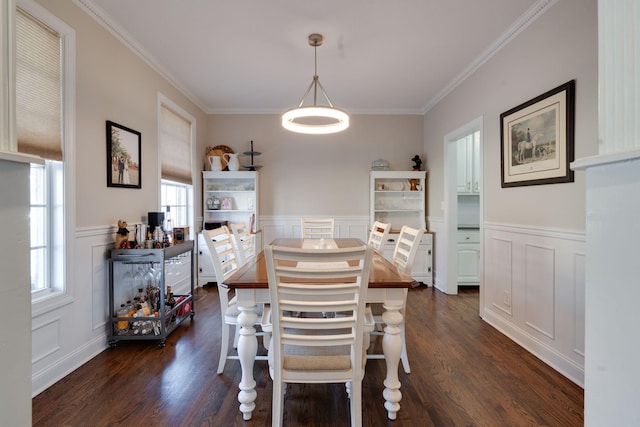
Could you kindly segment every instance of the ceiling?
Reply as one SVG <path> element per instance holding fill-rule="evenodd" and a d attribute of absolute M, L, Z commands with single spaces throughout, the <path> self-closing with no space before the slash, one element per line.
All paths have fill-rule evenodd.
<path fill-rule="evenodd" d="M 78 0 L 79 4 L 125 42 L 207 113 L 280 113 L 299 103 L 314 74 L 314 49 L 308 45 L 308 35 L 316 32 L 324 35 L 324 44 L 317 49 L 317 69 L 320 80 L 335 106 L 353 113 L 383 114 L 422 114 L 486 59 L 540 14 L 554 0 L 326 0 L 319 2 L 299 0 L 189 0 Z"/>

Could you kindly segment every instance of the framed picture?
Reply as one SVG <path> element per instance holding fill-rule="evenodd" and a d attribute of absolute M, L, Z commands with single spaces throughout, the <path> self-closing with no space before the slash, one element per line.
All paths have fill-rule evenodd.
<path fill-rule="evenodd" d="M 110 121 L 106 121 L 106 128 L 107 152 L 107 187 L 141 188 L 141 133 Z"/>
<path fill-rule="evenodd" d="M 230 197 L 223 197 L 220 199 L 221 205 L 221 209 L 224 210 L 231 210 L 232 208 L 232 198 Z"/>
<path fill-rule="evenodd" d="M 570 182 L 574 182 L 574 175 L 568 164 L 574 160 L 574 136 L 575 80 L 572 80 L 516 107 L 500 115 L 501 125 L 501 183 L 503 188 L 511 187 Z"/>

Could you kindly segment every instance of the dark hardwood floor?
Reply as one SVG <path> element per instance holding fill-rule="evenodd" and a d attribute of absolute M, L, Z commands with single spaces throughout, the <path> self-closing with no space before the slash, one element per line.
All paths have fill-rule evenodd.
<path fill-rule="evenodd" d="M 364 426 L 583 426 L 583 390 L 481 320 L 478 315 L 478 290 L 466 290 L 455 296 L 448 296 L 432 288 L 420 287 L 409 291 L 406 337 L 412 373 L 407 375 L 400 369 L 402 399 L 397 421 L 388 421 L 382 395 L 385 366 L 383 360 L 368 360 L 363 385 Z M 196 315 L 193 321 L 187 321 L 170 336 L 165 347 L 161 349 L 152 342 L 120 342 L 115 349 L 108 349 L 33 399 L 33 426 L 271 426 L 271 386 L 266 361 L 257 361 L 254 368 L 258 395 L 252 420 L 244 422 L 238 408 L 237 394 L 240 377 L 240 362 L 228 360 L 224 375 L 216 375 L 220 336 L 220 315 L 216 286 L 199 288 L 196 293 Z M 289 385 L 285 402 L 285 426 L 349 426 L 348 403 L 343 385 Z"/>

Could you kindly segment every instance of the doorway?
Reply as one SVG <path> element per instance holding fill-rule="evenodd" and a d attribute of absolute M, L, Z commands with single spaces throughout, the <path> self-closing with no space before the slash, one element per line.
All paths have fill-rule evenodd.
<path fill-rule="evenodd" d="M 460 286 L 478 285 L 480 290 L 480 315 L 483 310 L 482 268 L 483 262 L 482 250 L 483 208 L 482 184 L 483 120 L 482 116 L 447 134 L 444 138 L 445 169 L 444 180 L 444 211 L 447 240 L 446 248 L 447 258 L 444 281 L 446 285 L 445 293 L 453 295 L 457 294 Z"/>

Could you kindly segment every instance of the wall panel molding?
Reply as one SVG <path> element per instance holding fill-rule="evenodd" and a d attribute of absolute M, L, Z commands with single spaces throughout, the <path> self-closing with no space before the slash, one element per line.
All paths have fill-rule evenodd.
<path fill-rule="evenodd" d="M 525 244 L 525 278 L 524 282 L 525 308 L 524 316 L 526 325 L 551 339 L 555 339 L 555 274 L 555 248 L 538 245 Z"/>
<path fill-rule="evenodd" d="M 483 319 L 518 343 L 580 386 L 584 385 L 584 339 L 585 233 L 581 232 L 508 224 L 484 223 L 484 275 L 482 284 L 485 297 Z M 505 295 L 510 295 L 510 307 Z"/>

